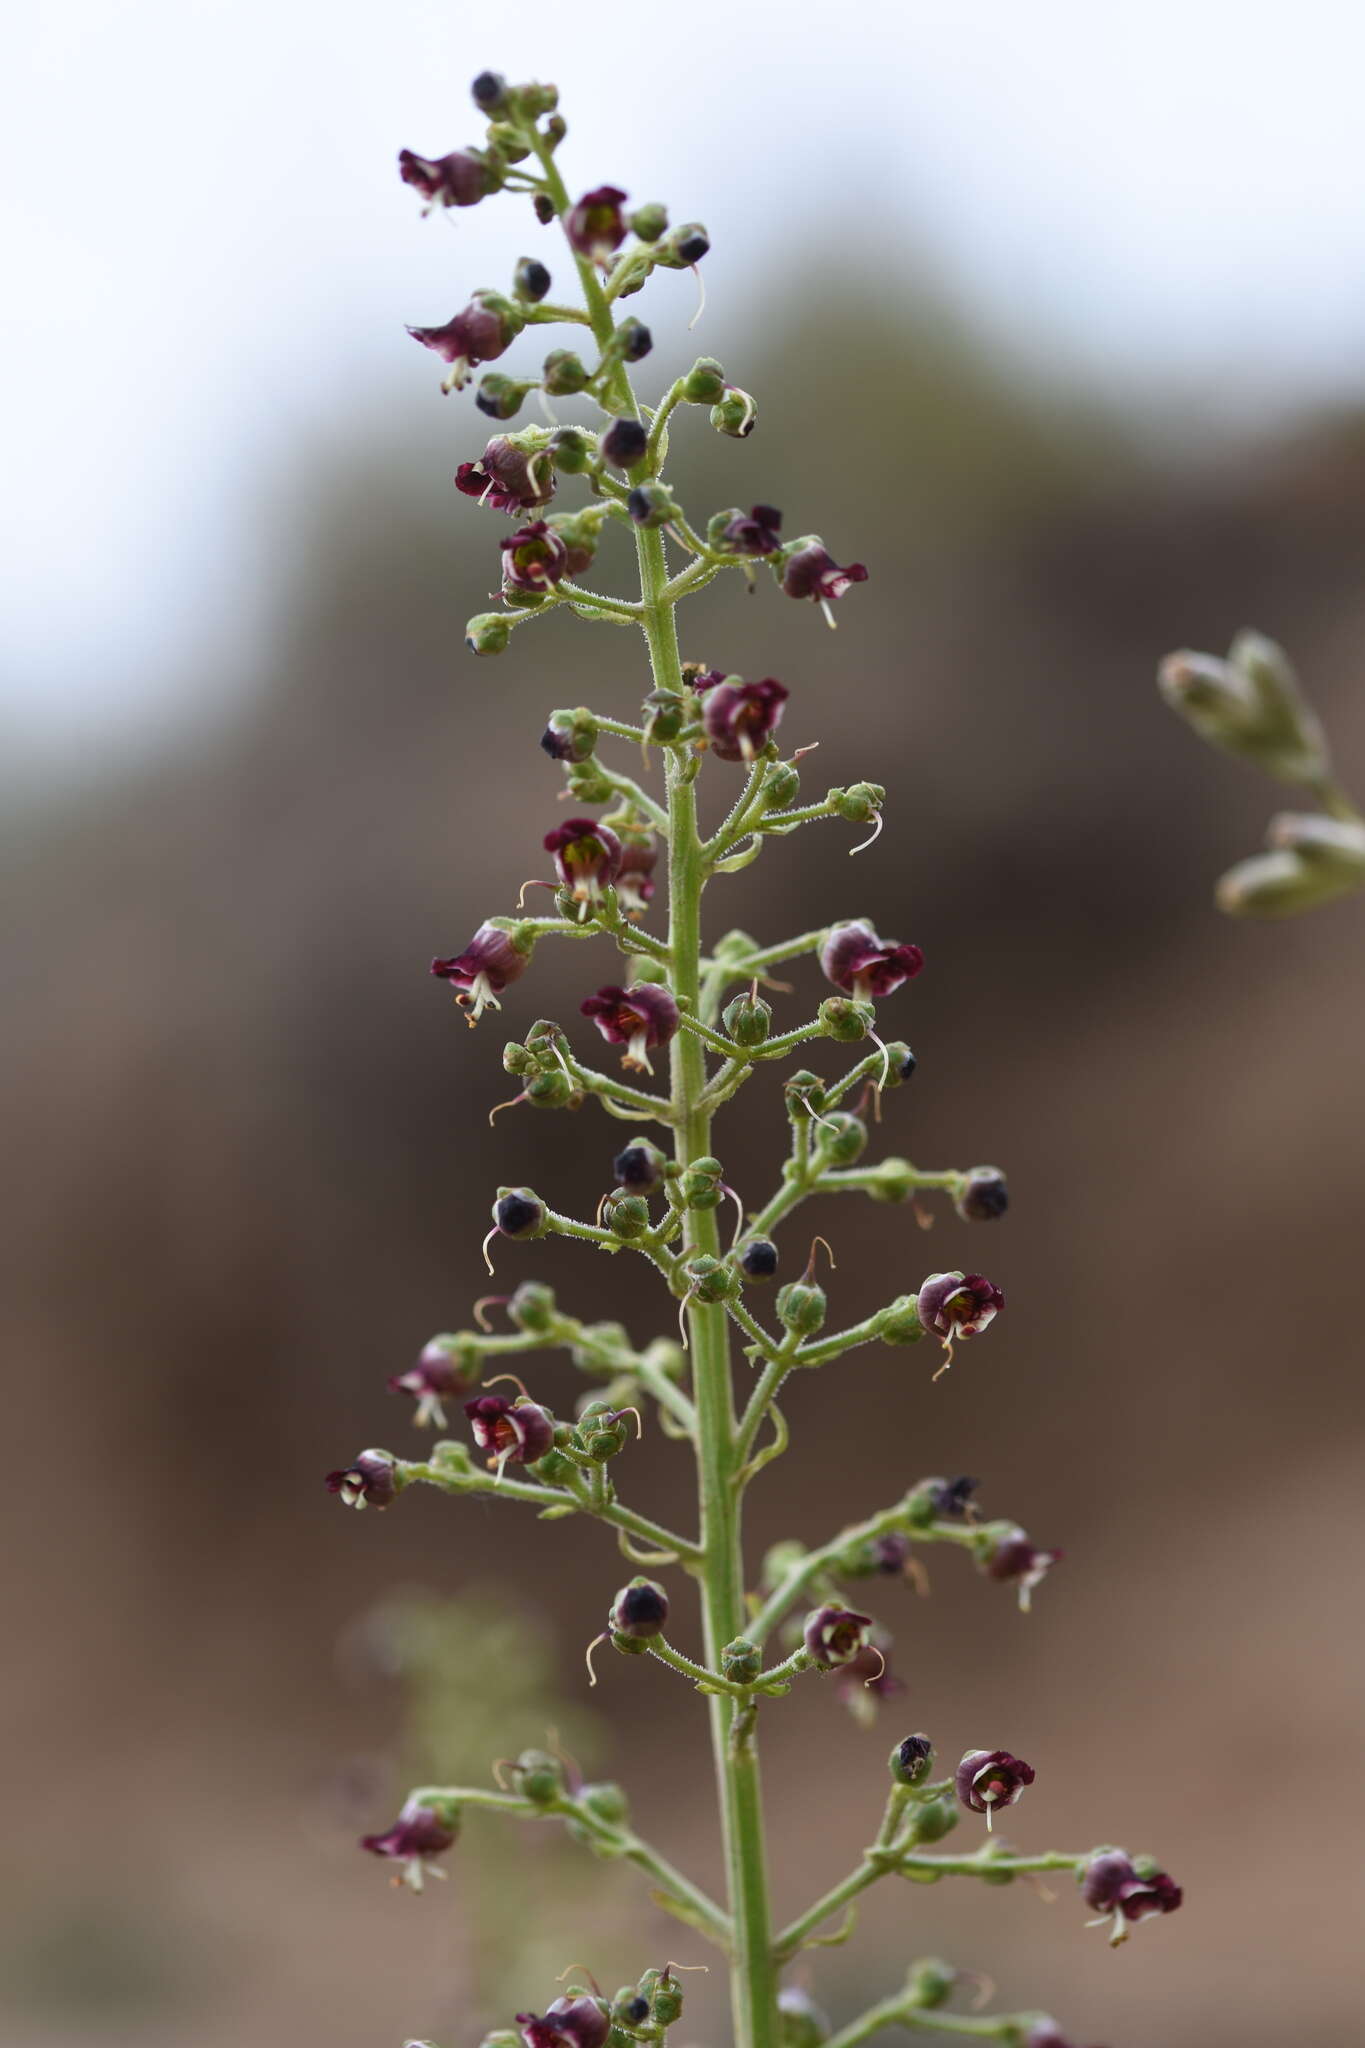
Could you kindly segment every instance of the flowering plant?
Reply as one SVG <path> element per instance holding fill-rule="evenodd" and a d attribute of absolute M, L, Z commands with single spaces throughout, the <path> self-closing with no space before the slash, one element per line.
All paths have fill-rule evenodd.
<path fill-rule="evenodd" d="M 636 1831 L 619 1786 L 582 1783 L 567 1757 L 527 1750 L 496 1786 L 417 1786 L 391 1825 L 362 1839 L 417 1890 L 475 1811 L 560 1823 L 586 1848 L 639 1867 L 660 1904 L 728 1959 L 737 2048 L 851 2048 L 893 2024 L 1035 2048 L 1067 2048 L 1056 2023 L 1042 2014 L 950 2011 L 964 1974 L 932 1958 L 914 1963 L 901 1988 L 835 2033 L 782 1971 L 807 1947 L 846 1937 L 857 1896 L 885 1879 L 1010 1881 L 1035 1872 L 1068 1872 L 1114 1942 L 1181 1903 L 1180 1889 L 1152 1860 L 1112 1847 L 1024 1854 L 994 1824 L 1035 1782 L 1034 1768 L 1005 1749 L 970 1747 L 939 1775 L 929 1736 L 909 1733 L 891 1749 L 885 1813 L 858 1864 L 782 1928 L 770 1914 L 759 1770 L 760 1721 L 793 1686 L 827 1676 L 861 1716 L 899 1691 L 876 1618 L 846 1603 L 845 1586 L 918 1570 L 919 1545 L 952 1545 L 1027 1605 L 1060 1551 L 1038 1547 L 1013 1520 L 980 1517 L 972 1478 L 924 1477 L 888 1507 L 818 1543 L 779 1543 L 750 1574 L 740 1538 L 745 1493 L 789 1444 L 779 1397 L 790 1375 L 821 1369 L 861 1345 L 930 1346 L 938 1375 L 1005 1310 L 1002 1289 L 980 1272 L 939 1271 L 854 1325 L 830 1333 L 817 1249 L 762 1309 L 763 1288 L 779 1278 L 781 1229 L 808 1199 L 846 1193 L 901 1204 L 941 1191 L 969 1223 L 998 1221 L 1009 1199 L 998 1167 L 923 1169 L 898 1156 L 864 1165 L 869 1116 L 914 1075 L 910 1045 L 882 1034 L 879 1010 L 922 971 L 922 951 L 856 918 L 766 945 L 733 930 L 703 949 L 703 891 L 800 826 L 831 818 L 880 832 L 884 788 L 864 781 L 802 803 L 798 765 L 778 740 L 789 689 L 681 660 L 677 607 L 727 570 L 753 579 L 766 562 L 781 593 L 831 611 L 867 570 L 838 564 L 817 534 L 783 540 L 781 512 L 762 502 L 693 522 L 664 478 L 670 430 L 687 408 L 705 407 L 722 436 L 749 438 L 757 405 L 712 358 L 701 358 L 650 407 L 637 401 L 629 370 L 651 352 L 649 329 L 620 310 L 657 269 L 695 268 L 709 249 L 707 231 L 604 184 L 573 200 L 556 161 L 566 131 L 554 89 L 481 75 L 472 96 L 490 123 L 483 144 L 433 160 L 402 152 L 401 175 L 433 208 L 472 206 L 498 190 L 527 195 L 541 224 L 559 223 L 581 301 L 558 301 L 546 264 L 523 257 L 507 293 L 483 288 L 444 325 L 410 330 L 448 366 L 443 389 L 458 390 L 535 325 L 565 325 L 584 350 L 551 350 L 538 378 L 485 370 L 474 403 L 504 425 L 528 396 L 590 396 L 604 417 L 599 431 L 553 421 L 496 433 L 456 478 L 458 489 L 516 524 L 502 539 L 502 604 L 469 622 L 468 645 L 485 657 L 552 611 L 639 630 L 648 648 L 652 682 L 636 720 L 577 707 L 552 710 L 542 739 L 578 812 L 544 835 L 554 912 L 490 917 L 460 953 L 432 962 L 471 1024 L 498 1007 L 547 939 L 613 941 L 623 964 L 579 1004 L 624 1071 L 593 1067 L 559 1021 L 538 1020 L 503 1052 L 522 1104 L 575 1111 L 590 1101 L 632 1127 L 593 1219 L 572 1218 L 523 1185 L 499 1188 L 484 1249 L 557 1235 L 649 1261 L 675 1304 L 679 1330 L 638 1349 L 617 1323 L 583 1323 L 532 1279 L 497 1300 L 511 1327 L 497 1332 L 478 1303 L 474 1328 L 433 1338 L 390 1386 L 413 1399 L 417 1426 L 464 1420 L 469 1438 L 441 1436 L 422 1459 L 371 1448 L 326 1481 L 348 1506 L 386 1508 L 414 1484 L 533 1508 L 542 1519 L 589 1516 L 611 1530 L 635 1574 L 610 1597 L 595 1650 L 655 1658 L 706 1697 L 719 1789 L 726 1895 L 713 1899 Z M 757 1201 L 712 1150 L 714 1118 L 755 1074 L 823 1038 L 855 1050 L 840 1080 L 794 1070 L 783 1081 L 791 1143 L 773 1191 Z M 683 2011 L 677 1971 L 666 1963 L 609 1997 L 588 1982 L 515 2021 L 525 2048 L 615 2048 L 661 2040 Z M 677 1532 L 629 1502 L 617 1478 L 648 1412 L 696 1458 L 698 1526 Z M 558 1349 L 595 1385 L 566 1414 L 503 1369 L 508 1358 Z M 809 1021 L 778 1029 L 773 969 L 813 955 L 832 990 Z M 639 598 L 608 597 L 583 582 L 610 527 L 630 535 L 639 572 Z M 671 1573 L 692 1578 L 701 1597 L 701 1643 L 677 1641 Z M 709 833 L 699 824 L 698 775 L 710 759 L 733 799 Z M 663 773 L 658 796 L 606 756 L 610 741 L 627 742 Z M 588 491 L 575 510 L 547 509 L 573 477 Z M 978 1838 L 956 1853 L 939 1846 L 964 1823 Z"/>

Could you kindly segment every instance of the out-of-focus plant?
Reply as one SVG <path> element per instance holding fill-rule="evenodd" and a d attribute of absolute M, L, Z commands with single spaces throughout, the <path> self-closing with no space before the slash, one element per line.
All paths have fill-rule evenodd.
<path fill-rule="evenodd" d="M 849 2048 L 894 2025 L 1038 2048 L 1066 2048 L 1045 2014 L 950 2011 L 963 1973 L 932 1958 L 913 1963 L 902 1986 L 833 2036 L 808 1997 L 781 1977 L 802 1951 L 847 1938 L 859 1895 L 888 1878 L 922 1885 L 960 1876 L 999 1886 L 1037 1872 L 1067 1872 L 1113 1941 L 1181 1904 L 1181 1891 L 1154 1861 L 1111 1847 L 1025 1854 L 992 1825 L 1034 1783 L 1034 1768 L 1002 1747 L 970 1747 L 940 1775 L 929 1737 L 909 1733 L 891 1748 L 886 1809 L 858 1863 L 782 1928 L 772 1924 L 759 1773 L 759 1724 L 793 1685 L 825 1678 L 864 1714 L 895 1691 L 886 1632 L 845 1590 L 918 1569 L 918 1545 L 953 1545 L 1026 1607 L 1059 1552 L 1038 1547 L 1014 1521 L 979 1517 L 973 1479 L 924 1477 L 890 1505 L 819 1543 L 782 1542 L 750 1573 L 740 1530 L 746 1493 L 789 1444 L 779 1397 L 791 1374 L 824 1369 L 863 1344 L 937 1346 L 936 1380 L 1005 1308 L 1002 1290 L 980 1272 L 938 1271 L 861 1321 L 830 1334 L 819 1237 L 762 1313 L 785 1225 L 808 1199 L 849 1193 L 896 1204 L 941 1191 L 971 1224 L 1000 1219 L 1009 1193 L 997 1167 L 923 1169 L 898 1156 L 864 1165 L 869 1119 L 915 1072 L 910 1045 L 880 1035 L 878 1008 L 922 970 L 918 946 L 884 938 L 861 916 L 766 945 L 735 929 L 704 945 L 703 892 L 801 826 L 835 818 L 879 836 L 885 789 L 869 780 L 801 802 L 801 771 L 777 740 L 789 689 L 681 659 L 676 608 L 722 574 L 769 569 L 780 592 L 825 614 L 867 573 L 838 563 L 815 533 L 784 541 L 782 514 L 765 502 L 693 520 L 664 476 L 671 427 L 698 406 L 727 440 L 748 441 L 758 420 L 754 397 L 704 357 L 648 406 L 636 399 L 630 372 L 652 349 L 648 327 L 621 308 L 659 270 L 696 269 L 710 245 L 705 229 L 603 183 L 574 201 L 557 166 L 565 129 L 554 89 L 481 75 L 472 96 L 490 122 L 482 145 L 430 160 L 403 151 L 400 172 L 434 209 L 472 205 L 499 190 L 525 195 L 541 225 L 559 224 L 579 298 L 556 298 L 547 264 L 523 256 L 506 292 L 482 289 L 446 324 L 411 331 L 449 366 L 443 389 L 456 391 L 536 325 L 564 325 L 577 346 L 552 349 L 537 376 L 482 370 L 475 403 L 504 426 L 538 388 L 548 423 L 498 432 L 455 478 L 460 491 L 516 523 L 502 540 L 502 602 L 467 627 L 476 654 L 500 654 L 513 632 L 561 612 L 642 634 L 652 673 L 638 718 L 577 707 L 552 710 L 542 739 L 576 812 L 544 833 L 553 915 L 490 917 L 461 952 L 432 963 L 472 1025 L 525 975 L 544 940 L 613 941 L 624 964 L 580 1005 L 630 1077 L 589 1066 L 560 1022 L 541 1019 L 503 1051 L 521 1105 L 574 1112 L 591 1102 L 633 1127 L 591 1220 L 567 1216 L 526 1185 L 499 1188 L 484 1253 L 557 1235 L 648 1261 L 676 1305 L 679 1332 L 637 1348 L 619 1323 L 583 1323 L 534 1280 L 475 1305 L 474 1328 L 436 1337 L 392 1384 L 440 1431 L 461 1408 L 473 1445 L 442 1435 L 424 1460 L 368 1449 L 327 1481 L 346 1504 L 385 1509 L 413 1484 L 602 1523 L 637 1572 L 609 1598 L 598 1648 L 655 1659 L 707 1699 L 726 1866 L 725 1896 L 713 1899 L 637 1831 L 619 1786 L 585 1783 L 562 1755 L 530 1748 L 502 1765 L 496 1785 L 419 1784 L 389 1828 L 363 1838 L 415 1891 L 472 1813 L 553 1822 L 593 1854 L 640 1869 L 659 1904 L 727 1958 L 736 2048 Z M 516 2021 L 524 2048 L 614 2048 L 661 2040 L 683 2011 L 677 1971 L 665 1963 L 609 1997 L 584 1983 Z M 761 1161 L 722 1162 L 713 1150 L 713 1119 L 755 1073 L 825 1038 L 856 1050 L 836 1082 L 798 1068 L 782 1084 L 791 1142 L 770 1191 L 752 1192 Z M 677 1532 L 622 1496 L 632 1445 L 648 1414 L 696 1460 L 698 1524 Z M 569 1415 L 557 1414 L 506 1369 L 508 1360 L 557 1349 L 594 1384 Z M 813 956 L 832 990 L 809 1020 L 783 1028 L 768 998 L 791 994 L 772 970 Z M 639 596 L 609 596 L 583 582 L 610 528 L 632 539 Z M 701 1642 L 681 1646 L 665 1572 L 691 1577 L 701 1598 Z M 738 786 L 714 830 L 699 823 L 697 777 L 706 762 Z M 555 423 L 550 400 L 586 394 L 603 415 L 597 429 Z M 657 795 L 602 752 L 624 741 L 663 773 Z M 574 511 L 550 511 L 562 480 L 580 479 L 588 496 Z M 966 1820 L 980 1838 L 956 1855 L 941 1845 Z M 656 1058 L 668 1060 L 668 1089 L 649 1086 Z M 511 2031 L 490 2036 L 490 2048 L 521 2048 Z"/>
<path fill-rule="evenodd" d="M 1301 789 L 1318 809 L 1277 813 L 1269 823 L 1266 851 L 1239 861 L 1218 880 L 1216 904 L 1230 915 L 1271 919 L 1294 915 L 1365 888 L 1365 819 L 1335 777 L 1323 725 L 1304 696 L 1285 650 L 1256 631 L 1244 630 L 1235 639 L 1225 659 L 1184 650 L 1166 656 L 1157 673 L 1163 699 L 1208 743 L 1249 762 L 1276 779 Z"/>

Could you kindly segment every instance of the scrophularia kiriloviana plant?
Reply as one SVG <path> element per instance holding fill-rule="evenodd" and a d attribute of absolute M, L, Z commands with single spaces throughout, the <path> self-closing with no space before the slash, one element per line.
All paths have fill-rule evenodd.
<path fill-rule="evenodd" d="M 858 1864 L 782 1928 L 770 1914 L 759 1770 L 760 1720 L 797 1683 L 828 1682 L 862 1719 L 902 1691 L 870 1593 L 879 1577 L 919 1573 L 919 1545 L 954 1545 L 1023 1607 L 1061 1552 L 1036 1546 L 1018 1523 L 979 1516 L 974 1478 L 924 1477 L 890 1505 L 821 1542 L 782 1542 L 751 1572 L 740 1541 L 745 1493 L 789 1442 L 778 1398 L 789 1375 L 823 1368 L 862 1344 L 929 1345 L 937 1376 L 1005 1310 L 1001 1288 L 982 1272 L 938 1271 L 856 1324 L 830 1333 L 819 1238 L 782 1280 L 784 1226 L 810 1197 L 847 1193 L 898 1204 L 940 1190 L 970 1224 L 998 1221 L 1009 1199 L 999 1167 L 924 1170 L 897 1156 L 864 1165 L 867 1108 L 911 1079 L 915 1056 L 881 1019 L 925 965 L 919 946 L 857 917 L 765 945 L 736 930 L 703 947 L 702 892 L 801 825 L 836 818 L 877 837 L 885 790 L 867 781 L 802 802 L 798 767 L 779 744 L 789 685 L 681 660 L 676 609 L 727 570 L 754 579 L 765 565 L 782 596 L 832 611 L 867 574 L 762 502 L 693 520 L 663 477 L 671 427 L 699 407 L 723 436 L 747 441 L 758 419 L 754 398 L 707 357 L 644 405 L 630 375 L 652 346 L 648 328 L 621 308 L 656 271 L 695 268 L 710 247 L 706 231 L 603 182 L 574 197 L 556 162 L 565 131 L 554 89 L 481 75 L 472 96 L 489 123 L 483 143 L 429 159 L 404 150 L 399 171 L 430 209 L 466 208 L 498 192 L 522 195 L 543 228 L 558 222 L 571 291 L 556 293 L 550 264 L 523 256 L 506 291 L 480 289 L 446 322 L 410 331 L 445 364 L 447 393 L 476 381 L 475 404 L 501 428 L 457 473 L 457 487 L 500 524 L 501 604 L 469 622 L 468 646 L 485 657 L 554 611 L 642 633 L 652 673 L 639 715 L 552 708 L 540 744 L 562 771 L 572 814 L 539 828 L 552 911 L 486 918 L 462 950 L 432 963 L 471 1025 L 522 987 L 543 941 L 601 939 L 620 956 L 584 972 L 576 1029 L 538 1020 L 503 1051 L 519 1105 L 600 1110 L 632 1127 L 592 1219 L 569 1217 L 524 1185 L 496 1190 L 484 1258 L 553 1234 L 649 1261 L 672 1300 L 667 1333 L 638 1350 L 617 1323 L 584 1324 L 529 1278 L 500 1302 L 510 1325 L 434 1337 L 389 1386 L 413 1401 L 412 1423 L 459 1431 L 412 1460 L 369 1449 L 326 1481 L 347 1505 L 385 1509 L 413 1484 L 605 1524 L 633 1571 L 622 1586 L 603 1579 L 604 1630 L 588 1653 L 653 1657 L 708 1701 L 725 1855 L 725 1895 L 711 1898 L 633 1828 L 619 1787 L 580 1785 L 567 1761 L 528 1751 L 499 1786 L 414 1787 L 396 1820 L 361 1844 L 418 1889 L 472 1810 L 566 1823 L 575 1840 L 643 1871 L 658 1902 L 728 1959 L 736 2048 L 848 2048 L 895 2024 L 1037 2048 L 1067 2048 L 1046 2014 L 950 2011 L 960 1973 L 936 1959 L 914 1963 L 901 1987 L 833 2036 L 810 1996 L 781 1977 L 804 1949 L 844 1937 L 857 1896 L 885 1878 L 1011 1880 L 1033 1872 L 1071 1873 L 1080 1909 L 1117 1941 L 1180 1904 L 1180 1889 L 1152 1861 L 1113 1846 L 1033 1854 L 1013 1847 L 999 1824 L 1036 1778 L 1007 1748 L 954 1744 L 937 1774 L 929 1736 L 905 1734 L 891 1750 L 885 1814 Z M 661 2040 L 683 2011 L 678 1975 L 665 1964 L 608 1999 L 584 1984 L 515 2019 L 525 2048 L 612 2048 Z M 817 1038 L 850 1047 L 852 1064 L 838 1081 L 798 1068 L 782 1084 L 791 1145 L 768 1195 L 713 1153 L 713 1119 L 760 1068 L 787 1061 Z M 696 1457 L 697 1527 L 676 1532 L 629 1502 L 615 1478 L 648 1414 Z M 561 1350 L 595 1387 L 565 1414 L 502 1369 L 508 1356 Z M 812 955 L 831 990 L 809 1021 L 778 1028 L 773 968 Z M 583 581 L 612 529 L 624 529 L 639 569 L 638 598 L 607 596 Z M 483 369 L 542 325 L 569 330 L 537 376 Z M 731 805 L 709 835 L 699 828 L 697 778 L 710 764 Z M 596 402 L 601 426 L 554 425 L 550 400 L 569 394 Z M 681 1577 L 700 1592 L 701 1642 L 673 1619 Z M 611 741 L 645 754 L 645 781 L 603 755 Z M 547 423 L 508 426 L 538 388 Z M 961 1826 L 976 1838 L 956 1854 L 937 1846 Z M 594 1029 L 606 1046 L 603 1067 L 587 1063 Z M 582 502 L 550 509 L 576 479 Z"/>

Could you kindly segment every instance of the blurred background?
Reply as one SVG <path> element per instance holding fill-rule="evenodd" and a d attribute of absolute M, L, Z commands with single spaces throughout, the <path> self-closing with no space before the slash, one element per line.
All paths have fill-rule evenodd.
<path fill-rule="evenodd" d="M 836 1246 L 833 1315 L 850 1320 L 942 1265 L 982 1266 L 1009 1291 L 1008 1317 L 933 1388 L 923 1353 L 861 1353 L 791 1395 L 796 1447 L 753 1491 L 753 1538 L 823 1537 L 929 1471 L 981 1474 L 984 1505 L 1068 1553 L 1028 1616 L 951 1554 L 933 1553 L 931 1598 L 875 1589 L 909 1691 L 868 1731 L 813 1682 L 765 1717 L 779 1912 L 786 1917 L 850 1863 L 880 1811 L 890 1742 L 922 1727 L 945 1753 L 1004 1744 L 1039 1770 L 1010 1834 L 1031 1850 L 1114 1840 L 1159 1853 L 1188 1889 L 1186 1909 L 1112 1955 L 1070 1898 L 952 1886 L 873 1893 L 857 1943 L 811 1954 L 802 1979 L 842 2022 L 927 1952 L 991 1972 L 1003 2006 L 1049 2008 L 1078 2042 L 1336 2045 L 1358 2013 L 1361 1441 L 1362 964 L 1358 905 L 1260 929 L 1212 913 L 1214 875 L 1258 844 L 1276 793 L 1178 728 L 1151 687 L 1157 656 L 1256 624 L 1295 652 L 1357 795 L 1365 779 L 1360 538 L 1365 522 L 1365 184 L 1356 90 L 1365 31 L 1332 0 L 1280 14 L 1234 7 L 755 5 L 727 18 L 643 5 L 482 13 L 424 3 L 77 0 L 21 19 L 4 90 L 8 562 L 3 644 L 7 1475 L 1 2035 L 15 2045 L 472 2042 L 582 1961 L 609 1986 L 701 1944 L 552 1833 L 469 1822 L 446 1888 L 399 1896 L 353 1841 L 387 1820 L 410 1772 L 467 1774 L 553 1728 L 693 1873 L 718 1879 L 697 1702 L 655 1665 L 609 1659 L 589 1708 L 580 1655 L 623 1571 L 601 1531 L 420 1495 L 385 1517 L 343 1515 L 320 1478 L 365 1443 L 420 1443 L 385 1384 L 433 1331 L 468 1324 L 491 1187 L 519 1181 L 590 1213 L 622 1133 L 600 1119 L 485 1113 L 508 1092 L 498 1048 L 606 974 L 549 950 L 476 1036 L 425 972 L 536 871 L 559 780 L 535 744 L 549 709 L 586 700 L 628 717 L 643 680 L 629 639 L 551 618 L 476 664 L 461 631 L 494 583 L 500 523 L 451 488 L 487 425 L 405 337 L 549 242 L 515 199 L 423 222 L 392 161 L 478 139 L 466 83 L 484 65 L 561 84 L 571 187 L 613 181 L 712 227 L 703 321 L 689 276 L 662 276 L 635 305 L 657 337 L 645 389 L 707 350 L 760 399 L 759 432 L 738 445 L 690 414 L 673 439 L 691 511 L 767 499 L 872 572 L 828 636 L 816 612 L 727 578 L 686 615 L 686 654 L 788 682 L 809 795 L 871 773 L 890 788 L 883 840 L 849 869 L 850 828 L 828 824 L 768 850 L 713 914 L 769 938 L 856 912 L 925 947 L 929 970 L 885 1012 L 921 1059 L 876 1142 L 931 1166 L 1000 1162 L 1015 1204 L 995 1226 L 838 1204 L 807 1212 Z M 672 1311 L 636 1273 L 556 1244 L 500 1251 L 498 1282 L 545 1278 L 572 1312 L 664 1330 Z M 783 1125 L 770 1075 L 720 1132 L 747 1202 L 764 1200 Z M 656 1433 L 626 1460 L 625 1492 L 683 1517 L 686 1469 Z M 722 1983 L 692 1978 L 686 2041 L 723 2041 Z M 533 1390 L 567 1408 L 573 1368 L 533 1359 Z M 807 963 L 782 1023 L 818 998 Z"/>

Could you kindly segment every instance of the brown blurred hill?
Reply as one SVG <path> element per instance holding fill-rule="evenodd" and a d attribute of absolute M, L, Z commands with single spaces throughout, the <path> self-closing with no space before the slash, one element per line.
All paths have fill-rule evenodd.
<path fill-rule="evenodd" d="M 1199 462 L 1083 403 L 1025 393 L 952 329 L 845 331 L 811 321 L 762 374 L 763 430 L 739 450 L 688 421 L 684 479 L 710 503 L 769 498 L 873 569 L 832 636 L 765 586 L 700 599 L 686 652 L 787 681 L 808 790 L 871 773 L 890 788 L 885 837 L 850 869 L 845 828 L 826 825 L 774 848 L 730 886 L 719 919 L 772 935 L 857 911 L 924 946 L 930 966 L 893 1015 L 922 1062 L 876 1142 L 930 1163 L 1006 1165 L 1016 1204 L 990 1235 L 944 1218 L 926 1241 L 903 1211 L 825 1211 L 839 1257 L 836 1310 L 855 1316 L 937 1264 L 980 1261 L 1011 1293 L 1008 1318 L 934 1390 L 917 1354 L 859 1355 L 792 1398 L 797 1448 L 757 1490 L 755 1538 L 830 1530 L 927 1470 L 983 1473 L 986 1504 L 1069 1552 L 1028 1624 L 944 1559 L 927 1606 L 891 1594 L 912 1721 L 951 1746 L 1004 1741 L 1040 1766 L 1018 1837 L 1039 1847 L 1112 1836 L 1161 1850 L 1189 1886 L 1190 1909 L 1118 1958 L 1028 1892 L 887 1900 L 867 1916 L 879 1942 L 817 1963 L 821 1998 L 843 2012 L 889 1985 L 910 1952 L 987 1961 L 1008 2000 L 1067 2013 L 1077 2034 L 1184 2048 L 1346 2038 L 1358 1883 L 1341 1768 L 1362 1704 L 1358 1629 L 1362 1144 L 1360 907 L 1271 930 L 1220 923 L 1208 905 L 1214 874 L 1257 843 L 1275 793 L 1194 745 L 1155 701 L 1152 664 L 1170 644 L 1218 645 L 1251 621 L 1292 647 L 1359 785 L 1365 778 L 1358 539 L 1365 516 L 1365 433 L 1349 420 Z M 425 435 L 394 453 L 377 427 L 367 444 L 262 481 L 287 567 L 270 672 L 138 766 L 10 830 L 6 1124 L 15 1184 L 5 1245 L 12 1585 L 6 1714 L 16 1861 L 0 1945 L 16 2040 L 221 2043 L 323 2036 L 346 2048 L 429 2028 L 454 2042 L 468 1956 L 439 1898 L 400 1912 L 320 1794 L 347 1761 L 391 1743 L 394 1701 L 344 1681 L 336 1641 L 391 1584 L 522 1592 L 544 1615 L 568 1691 L 617 1569 L 597 1538 L 422 1499 L 383 1519 L 340 1516 L 318 1475 L 362 1443 L 412 1441 L 383 1383 L 434 1329 L 467 1322 L 491 1186 L 521 1180 L 591 1208 L 620 1135 L 611 1124 L 485 1109 L 503 1095 L 499 1021 L 468 1035 L 423 970 L 534 874 L 557 783 L 535 742 L 550 707 L 589 698 L 624 714 L 642 686 L 627 636 L 537 623 L 496 663 L 466 656 L 459 627 L 486 600 L 496 523 L 455 498 Z M 784 1870 L 824 1882 L 878 1809 L 890 1728 L 860 1734 L 819 1691 L 772 1718 L 770 1789 Z M 688 1775 L 701 1767 L 687 1696 L 629 1667 L 599 1694 L 641 1812 L 703 1869 L 713 1853 Z M 648 1330 L 669 1315 L 637 1276 L 554 1247 L 500 1251 L 499 1278 L 539 1272 L 570 1305 Z M 572 1015 L 588 968 L 541 953 L 501 1021 Z M 757 1080 L 719 1149 L 746 1161 L 777 1138 L 776 1084 Z M 669 1446 L 646 1445 L 639 1484 L 684 1512 Z M 604 1981 L 639 1969 L 600 1928 Z M 569 1366 L 536 1365 L 536 1385 L 567 1403 Z"/>

